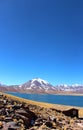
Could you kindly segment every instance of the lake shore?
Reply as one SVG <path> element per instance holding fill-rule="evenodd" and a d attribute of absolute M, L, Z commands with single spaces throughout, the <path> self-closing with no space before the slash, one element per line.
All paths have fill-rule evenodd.
<path fill-rule="evenodd" d="M 63 105 L 54 104 L 39 102 L 34 101 L 21 98 L 14 96 L 10 94 L 0 93 L 0 98 L 1 106 L 0 104 L 1 112 L 2 112 L 0 116 L 0 127 L 4 129 L 6 125 L 7 128 L 8 126 L 8 130 L 12 129 L 19 130 L 52 130 L 56 129 L 61 130 L 66 130 L 67 128 L 73 130 L 76 128 L 76 130 L 82 130 L 83 128 L 83 120 L 78 119 L 78 117 L 70 117 L 73 115 L 66 116 L 63 112 L 63 111 L 72 110 L 73 107 L 77 112 L 77 110 L 80 111 L 81 109 L 81 116 L 83 113 L 83 109 L 80 107 L 67 106 Z M 11 125 L 11 129 L 10 127 Z"/>
<path fill-rule="evenodd" d="M 66 105 L 53 104 L 44 102 L 40 102 L 26 99 L 22 98 L 9 94 L 3 93 L 5 95 L 9 98 L 17 100 L 23 102 L 32 104 L 37 105 L 43 107 L 49 108 L 53 107 L 51 108 L 56 108 L 58 110 L 65 110 L 73 108 L 82 109 L 83 107 L 79 107 Z M 57 95 L 59 94 L 54 94 Z M 60 93 L 59 95 L 61 95 Z M 62 95 L 64 95 L 63 93 Z M 66 95 L 65 94 L 65 96 L 66 96 Z M 75 96 L 76 96 L 76 95 L 75 94 Z"/>
<path fill-rule="evenodd" d="M 20 92 L 18 93 L 29 94 L 33 94 L 46 95 L 46 94 L 53 95 L 58 95 L 71 96 L 83 96 L 83 94 L 79 93 L 75 93 L 67 92 L 62 92 L 50 93 L 37 93 L 31 92 L 33 93 L 29 92 L 24 93 L 26 92 Z M 17 92 L 12 92 L 15 93 Z"/>
<path fill-rule="evenodd" d="M 62 95 L 67 96 L 65 95 L 72 96 L 83 96 L 83 94 L 78 93 L 74 93 L 65 92 L 61 93 L 54 94 L 56 95 Z"/>

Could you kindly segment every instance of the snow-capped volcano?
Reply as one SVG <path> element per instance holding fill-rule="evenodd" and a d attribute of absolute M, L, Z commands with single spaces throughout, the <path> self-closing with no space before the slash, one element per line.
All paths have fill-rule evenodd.
<path fill-rule="evenodd" d="M 31 85 L 29 86 L 36 86 L 45 87 L 51 85 L 51 84 L 44 80 L 39 78 L 36 78 L 31 80 Z"/>
<path fill-rule="evenodd" d="M 30 93 L 47 93 L 52 94 L 56 94 L 60 93 L 58 94 L 63 93 L 82 93 L 83 95 L 83 85 L 81 84 L 82 85 L 78 84 L 68 85 L 65 84 L 54 86 L 48 82 L 42 79 L 38 78 L 33 78 L 35 79 L 30 80 L 27 82 L 23 84 L 19 85 L 12 85 L 8 86 L 1 83 L 0 84 L 0 91 L 7 92 L 15 92 Z"/>
<path fill-rule="evenodd" d="M 36 78 L 31 80 L 32 83 L 37 82 L 41 84 L 41 85 L 45 84 L 44 85 L 50 84 L 48 82 L 44 80 L 39 78 Z"/>
<path fill-rule="evenodd" d="M 28 89 L 28 91 L 37 92 L 47 92 L 52 91 L 57 89 L 54 87 L 48 82 L 44 80 L 39 78 L 35 78 L 35 79 L 30 80 L 27 82 L 19 86 L 19 88 L 23 88 L 22 89 L 27 91 Z"/>

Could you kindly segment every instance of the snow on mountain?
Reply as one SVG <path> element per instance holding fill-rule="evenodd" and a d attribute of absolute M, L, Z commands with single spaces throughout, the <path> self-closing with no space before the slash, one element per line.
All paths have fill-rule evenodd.
<path fill-rule="evenodd" d="M 40 83 L 41 85 L 44 84 L 45 85 L 50 84 L 48 82 L 44 80 L 39 78 L 35 78 L 34 80 L 33 78 L 31 82 L 34 83 L 36 81 Z"/>
<path fill-rule="evenodd" d="M 1 82 L 0 81 L 0 86 L 7 86 Z"/>
<path fill-rule="evenodd" d="M 83 93 L 83 85 L 79 84 L 77 84 L 69 85 L 65 84 L 54 86 L 48 82 L 42 79 L 38 78 L 33 78 L 35 79 L 30 80 L 27 82 L 23 84 L 19 85 L 14 85 L 8 86 L 1 83 L 0 84 L 0 91 L 7 92 L 5 91 L 10 92 L 12 91 L 13 92 L 31 93 L 48 93 L 51 94 L 49 93 L 53 94 L 66 92 L 70 92 L 73 93 L 71 92 L 78 93 Z"/>
<path fill-rule="evenodd" d="M 35 78 L 35 79 L 30 80 L 27 82 L 19 86 L 19 88 L 20 88 L 27 91 L 41 92 L 47 92 L 52 91 L 57 89 L 54 87 L 48 82 L 44 80 L 39 78 Z"/>
<path fill-rule="evenodd" d="M 81 92 L 79 91 L 83 92 L 83 85 L 76 84 L 72 85 L 70 85 L 64 84 L 55 86 L 55 87 L 48 82 L 44 80 L 39 78 L 35 78 L 35 79 L 30 80 L 27 82 L 19 86 L 20 89 L 22 89 L 22 91 L 29 92 L 46 93 L 50 93 L 63 92 Z"/>
<path fill-rule="evenodd" d="M 83 90 L 83 85 L 78 84 L 68 85 L 64 84 L 62 85 L 57 85 L 57 89 L 63 91 L 70 91 L 75 92 L 79 90 Z"/>

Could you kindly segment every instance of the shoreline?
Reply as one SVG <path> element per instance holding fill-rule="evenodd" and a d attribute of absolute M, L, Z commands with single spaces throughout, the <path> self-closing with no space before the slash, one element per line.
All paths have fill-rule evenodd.
<path fill-rule="evenodd" d="M 83 96 L 83 94 L 73 93 L 59 93 L 61 94 L 56 94 L 54 95 L 58 95 L 71 96 Z"/>
<path fill-rule="evenodd" d="M 19 93 L 28 94 L 32 94 L 45 95 L 57 95 L 70 96 L 83 96 L 83 94 L 73 93 L 31 93 L 19 92 L 10 92 L 13 93 Z M 6 93 L 7 93 L 7 92 L 6 91 Z"/>
<path fill-rule="evenodd" d="M 2 94 L 6 96 L 11 99 L 14 99 L 18 101 L 23 102 L 27 104 L 31 104 L 35 105 L 46 108 L 54 108 L 54 109 L 62 111 L 62 110 L 66 110 L 70 109 L 75 108 L 80 110 L 83 109 L 83 107 L 74 106 L 66 105 L 59 104 L 55 104 L 44 102 L 40 102 L 36 101 L 23 98 L 17 96 L 11 95 L 13 94 L 8 94 L 0 92 L 0 94 Z M 58 95 L 58 94 L 57 93 L 57 95 Z M 65 94 L 65 96 L 66 96 L 66 95 Z"/>
<path fill-rule="evenodd" d="M 83 94 L 73 93 L 31 93 L 19 92 L 9 92 L 12 93 L 19 93 L 28 94 L 32 94 L 45 95 L 57 95 L 70 96 L 83 96 Z M 2 93 L 6 93 L 8 92 L 4 92 Z"/>
<path fill-rule="evenodd" d="M 55 94 L 53 95 L 58 95 L 69 96 L 83 96 L 83 94 L 75 94 L 77 93 L 73 94 L 68 94 L 62 93 L 60 94 Z"/>

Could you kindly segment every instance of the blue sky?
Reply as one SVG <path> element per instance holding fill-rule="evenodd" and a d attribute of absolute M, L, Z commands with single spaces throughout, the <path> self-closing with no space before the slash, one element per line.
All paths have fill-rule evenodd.
<path fill-rule="evenodd" d="M 83 84 L 83 0 L 1 0 L 0 3 L 0 81 L 6 84 L 20 84 L 25 82 L 32 78 L 39 77 L 48 81 L 54 85 L 59 84 L 75 84 L 73 83 Z"/>

